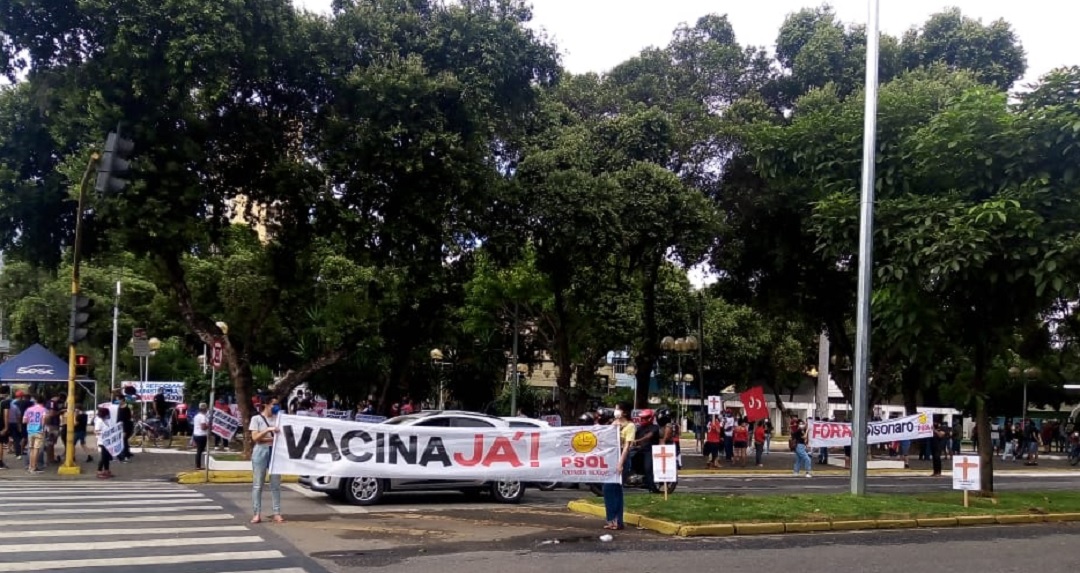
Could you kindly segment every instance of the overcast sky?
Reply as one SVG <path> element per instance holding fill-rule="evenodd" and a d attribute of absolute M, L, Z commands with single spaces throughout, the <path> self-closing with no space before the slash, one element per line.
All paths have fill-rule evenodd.
<path fill-rule="evenodd" d="M 544 30 L 554 39 L 563 55 L 563 63 L 570 72 L 606 71 L 649 46 L 663 46 L 667 44 L 675 27 L 682 22 L 693 23 L 698 17 L 711 12 L 729 15 L 740 43 L 773 48 L 777 32 L 786 15 L 803 7 L 821 5 L 810 0 L 534 0 L 534 26 Z M 959 7 L 965 15 L 989 22 L 1002 17 L 1013 26 L 1027 51 L 1028 69 L 1025 83 L 1058 66 L 1080 64 L 1079 51 L 1072 47 L 1071 34 L 1075 34 L 1080 17 L 1080 3 L 1070 0 L 880 0 L 881 27 L 884 32 L 898 36 L 910 27 L 920 25 L 932 14 L 950 6 Z M 868 0 L 831 0 L 830 4 L 844 22 L 866 23 Z M 331 0 L 294 0 L 298 5 L 317 11 L 327 11 Z"/>

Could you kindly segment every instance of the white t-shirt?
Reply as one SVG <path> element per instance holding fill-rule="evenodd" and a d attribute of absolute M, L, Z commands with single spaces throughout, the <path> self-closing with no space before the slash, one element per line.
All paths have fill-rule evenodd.
<path fill-rule="evenodd" d="M 94 421 L 94 431 L 96 435 L 100 436 L 104 432 L 112 425 L 111 420 L 98 417 Z"/>
<path fill-rule="evenodd" d="M 199 412 L 194 418 L 193 425 L 193 430 L 192 437 L 208 436 L 209 427 L 203 429 L 203 426 L 209 424 L 207 415 L 203 412 Z"/>
<path fill-rule="evenodd" d="M 253 437 L 255 432 L 259 432 L 271 427 L 276 427 L 277 423 L 277 416 L 272 416 L 266 417 L 260 414 L 255 414 L 250 420 L 249 425 L 249 429 Z M 270 439 L 271 441 L 256 445 L 264 445 L 268 446 L 272 444 L 272 436 L 268 435 L 263 438 L 266 439 Z"/>

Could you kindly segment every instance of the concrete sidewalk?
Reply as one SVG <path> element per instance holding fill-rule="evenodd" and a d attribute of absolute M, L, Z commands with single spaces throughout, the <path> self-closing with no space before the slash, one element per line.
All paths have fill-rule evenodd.
<path fill-rule="evenodd" d="M 131 449 L 134 458 L 127 462 L 111 461 L 110 468 L 116 479 L 123 480 L 155 480 L 168 481 L 175 480 L 177 473 L 195 469 L 195 455 L 193 450 L 177 449 L 170 450 L 147 447 L 145 451 L 140 447 L 134 445 Z M 19 460 L 9 453 L 2 458 L 9 469 L 0 470 L 0 480 L 53 480 L 62 481 L 85 480 L 97 480 L 96 473 L 99 456 L 98 449 L 91 438 L 88 442 L 94 462 L 86 462 L 86 455 L 77 447 L 75 459 L 81 470 L 79 475 L 57 475 L 58 464 L 52 463 L 46 465 L 44 473 L 33 475 L 26 471 L 26 456 Z M 63 458 L 63 447 L 56 452 Z"/>

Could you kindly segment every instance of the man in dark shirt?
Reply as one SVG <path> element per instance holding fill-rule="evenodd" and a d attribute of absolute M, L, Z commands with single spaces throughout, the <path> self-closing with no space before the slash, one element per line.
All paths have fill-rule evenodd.
<path fill-rule="evenodd" d="M 153 399 L 154 410 L 158 420 L 158 424 L 163 428 L 167 427 L 169 421 L 167 415 L 167 403 L 164 391 L 164 389 L 159 387 L 159 388 Z"/>

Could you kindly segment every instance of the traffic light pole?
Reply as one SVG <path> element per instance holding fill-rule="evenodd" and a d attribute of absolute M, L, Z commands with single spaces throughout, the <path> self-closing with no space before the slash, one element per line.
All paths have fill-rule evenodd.
<path fill-rule="evenodd" d="M 81 472 L 81 468 L 75 461 L 75 441 L 76 367 L 76 345 L 73 341 L 69 345 L 68 363 L 69 367 L 66 418 L 67 429 L 65 443 L 65 460 L 58 470 L 59 475 L 77 475 Z M 99 154 L 94 152 L 91 156 L 79 187 L 77 206 L 75 236 L 73 250 L 73 260 L 71 290 L 73 302 L 80 293 L 80 275 L 82 224 L 86 191 L 91 176 L 95 173 L 99 159 Z"/>

